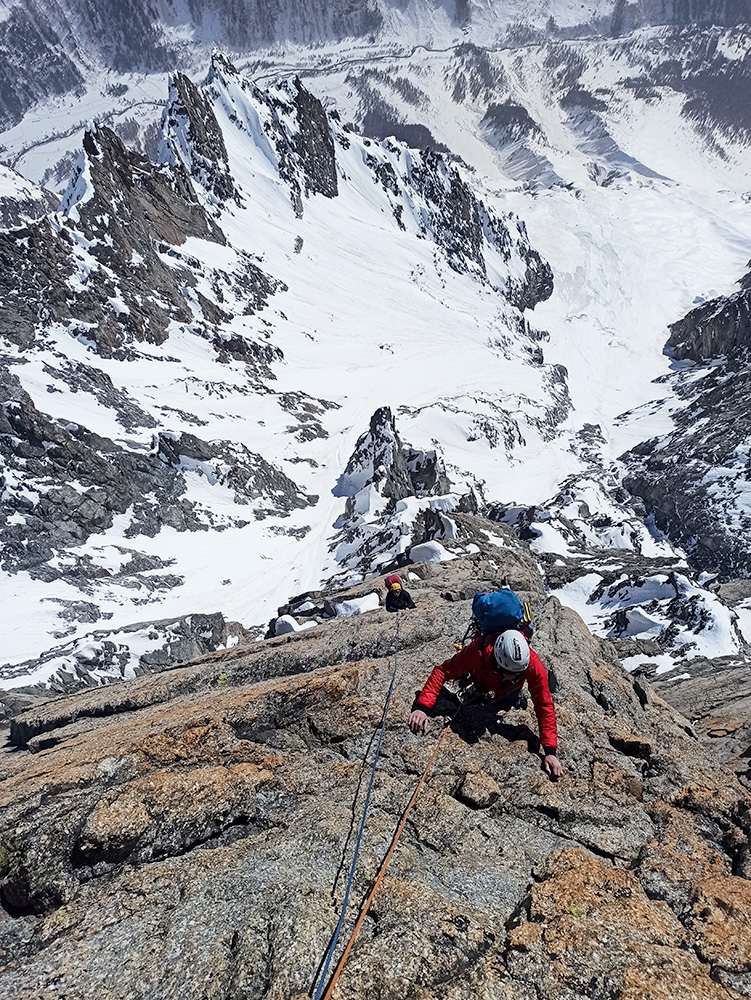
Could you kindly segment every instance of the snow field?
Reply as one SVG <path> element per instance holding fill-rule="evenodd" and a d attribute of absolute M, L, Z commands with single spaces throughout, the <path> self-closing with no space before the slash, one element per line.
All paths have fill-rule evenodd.
<path fill-rule="evenodd" d="M 604 188 L 590 180 L 582 152 L 545 92 L 543 71 L 509 74 L 549 137 L 543 153 L 570 188 L 524 189 L 502 172 L 498 155 L 475 133 L 481 109 L 455 105 L 436 84 L 444 56 L 419 51 L 413 62 L 426 70 L 434 102 L 425 122 L 465 160 L 464 175 L 482 188 L 492 210 L 517 212 L 526 222 L 532 245 L 551 263 L 555 276 L 554 296 L 526 316 L 531 326 L 551 333 L 542 345 L 546 365 L 564 364 L 574 409 L 556 439 L 534 424 L 551 402 L 543 368 L 533 367 L 509 329 L 511 310 L 493 289 L 451 269 L 431 239 L 419 239 L 414 218 L 405 212 L 408 232 L 399 231 L 386 196 L 364 161 L 365 147 L 355 135 L 348 150 L 337 149 L 340 196 L 305 198 L 302 219 L 295 216 L 250 89 L 216 84 L 216 108 L 244 208 L 231 204 L 220 217 L 231 246 L 191 240 L 178 249 L 213 270 L 231 272 L 239 265 L 236 248 L 255 255 L 260 269 L 288 284 L 258 316 L 236 316 L 226 329 L 282 348 L 285 360 L 271 364 L 276 380 L 260 393 L 242 364 L 218 365 L 213 348 L 194 327 L 174 326 L 162 347 L 143 344 L 128 364 L 98 357 L 64 328 L 50 328 L 46 337 L 61 369 L 68 363 L 95 365 L 160 423 L 158 429 L 241 443 L 283 468 L 306 492 L 320 497 L 315 507 L 259 522 L 199 468 L 186 472 L 187 494 L 226 528 L 186 535 L 165 527 L 156 538 L 126 539 L 127 515 L 76 551 L 108 565 L 122 546 L 176 561 L 164 571 L 184 577 L 184 585 L 169 591 L 126 592 L 114 582 L 98 584 L 92 596 L 114 630 L 135 620 L 217 610 L 250 625 L 265 621 L 293 594 L 316 588 L 336 567 L 332 536 L 345 501 L 331 492 L 375 408 L 390 405 L 403 441 L 427 449 L 438 445 L 457 489 L 475 485 L 489 502 L 534 504 L 554 495 L 561 481 L 588 466 L 574 446 L 574 435 L 585 424 L 598 424 L 605 438 L 604 461 L 669 427 L 670 413 L 678 404 L 668 386 L 651 381 L 674 368 L 663 352 L 668 327 L 701 296 L 731 291 L 751 254 L 751 203 L 743 198 L 743 171 L 732 164 L 715 168 L 667 103 L 637 116 L 625 105 L 614 126 L 618 145 L 666 181 L 631 169 Z M 146 451 L 152 447 L 150 428 L 127 428 L 89 391 L 73 392 L 42 355 L 30 355 L 14 369 L 40 409 Z M 2 661 L 15 664 L 49 646 L 60 625 L 50 595 L 81 599 L 80 591 L 19 576 L 0 579 L 11 611 Z M 297 422 L 283 406 L 283 395 L 300 392 L 337 404 L 319 417 L 328 437 L 301 442 L 288 429 Z M 557 594 L 598 630 L 615 608 L 591 607 L 586 594 L 573 586 Z M 722 626 L 696 640 L 703 655 L 733 647 L 733 628 Z M 567 541 L 553 525 L 543 527 L 536 549 L 571 555 Z M 517 439 L 512 448 L 488 436 L 482 428 L 506 423 Z M 648 635 L 666 623 L 633 614 L 634 635 Z M 345 95 L 344 73 L 318 79 L 322 89 Z M 80 108 L 95 113 L 103 97 L 91 93 Z M 164 85 L 163 78 L 138 82 L 146 94 Z M 387 154 L 398 172 L 409 154 Z M 62 102 L 55 114 L 67 122 L 73 110 Z M 302 540 L 281 532 L 309 528 Z M 604 540 L 618 548 L 623 536 L 617 532 Z M 2 137 L 11 143 L 28 141 L 21 133 Z M 197 288 L 211 295 L 208 277 Z M 181 418 L 180 409 L 206 423 Z M 234 526 L 244 512 L 251 524 Z M 80 623 L 73 637 L 91 629 Z M 617 606 L 628 611 L 628 594 Z"/>

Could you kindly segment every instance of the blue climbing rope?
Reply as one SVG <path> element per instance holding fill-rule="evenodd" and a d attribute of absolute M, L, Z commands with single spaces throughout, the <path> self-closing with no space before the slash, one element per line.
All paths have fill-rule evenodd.
<path fill-rule="evenodd" d="M 365 825 L 382 742 L 385 733 L 386 723 L 389 707 L 396 680 L 399 642 L 399 630 L 401 613 L 397 613 L 393 670 L 384 706 L 381 723 L 360 823 L 339 919 L 325 958 L 315 994 L 313 1000 L 320 1000 L 327 980 L 328 970 L 337 946 L 341 930 L 344 922 L 350 891 L 353 883 L 355 870 Z"/>

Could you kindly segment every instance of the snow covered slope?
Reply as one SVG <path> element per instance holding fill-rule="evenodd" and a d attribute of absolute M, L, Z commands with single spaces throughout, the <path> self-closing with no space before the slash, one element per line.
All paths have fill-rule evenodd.
<path fill-rule="evenodd" d="M 551 275 L 515 215 L 491 213 L 441 157 L 357 137 L 296 82 L 263 93 L 217 56 L 202 93 L 184 77 L 176 77 L 164 121 L 163 167 L 128 152 L 103 126 L 88 133 L 60 215 L 3 235 L 4 299 L 17 307 L 4 318 L 6 376 L 1 434 L 5 468 L 3 592 L 11 626 L 4 648 L 9 663 L 25 660 L 58 638 L 81 636 L 101 617 L 113 631 L 130 622 L 217 609 L 248 622 L 267 618 L 289 595 L 345 568 L 335 525 L 347 506 L 340 479 L 344 464 L 379 402 L 403 412 L 404 439 L 428 454 L 438 436 L 459 494 L 494 488 L 518 448 L 540 457 L 568 406 L 563 372 L 537 359 L 539 337 L 521 312 L 552 293 Z M 388 560 L 390 547 L 382 543 L 373 563 L 351 565 L 355 577 Z"/>
<path fill-rule="evenodd" d="M 724 29 L 733 5 L 717 5 L 716 25 L 693 29 L 608 27 L 617 38 L 596 37 L 606 4 L 587 12 L 588 31 L 560 30 L 572 6 L 561 3 L 544 34 L 498 35 L 497 52 L 435 33 L 420 19 L 410 21 L 424 48 L 376 42 L 268 51 L 241 74 L 218 55 L 202 88 L 184 74 L 173 76 L 164 120 L 148 139 L 160 165 L 126 149 L 106 125 L 90 126 L 58 215 L 0 236 L 4 352 L 2 586 L 12 624 L 4 646 L 8 683 L 20 684 L 41 652 L 60 643 L 48 671 L 118 676 L 138 661 L 103 647 L 105 631 L 159 618 L 167 644 L 175 621 L 216 610 L 247 624 L 265 621 L 294 593 L 383 570 L 425 538 L 449 553 L 472 544 L 456 536 L 451 512 L 489 504 L 530 538 L 554 588 L 604 634 L 632 639 L 672 663 L 701 655 L 735 653 L 743 642 L 730 614 L 695 577 L 679 534 L 666 538 L 642 501 L 625 490 L 624 452 L 671 431 L 686 402 L 681 372 L 664 352 L 669 327 L 701 300 L 729 294 L 751 255 L 751 185 L 744 94 L 748 88 L 749 28 Z M 48 147 L 22 123 L 2 137 L 17 160 L 41 179 L 71 144 L 87 106 L 124 117 L 135 91 L 153 101 L 160 77 L 129 78 L 128 92 L 88 90 L 77 110 L 61 97 L 54 132 L 77 126 Z M 395 20 L 430 8 L 430 24 L 457 22 L 462 4 L 389 6 Z M 475 27 L 498 5 L 464 4 Z M 305 85 L 277 78 L 281 69 L 299 71 Z M 158 630 L 138 646 L 154 652 Z"/>
<path fill-rule="evenodd" d="M 585 0 L 512 0 L 404 0 L 398 4 L 381 0 L 282 0 L 272 5 L 253 0 L 164 0 L 155 7 L 140 0 L 128 5 L 127 18 L 115 0 L 54 0 L 42 10 L 35 0 L 0 0 L 0 155 L 8 165 L 53 187 L 64 183 L 72 151 L 78 148 L 88 120 L 110 124 L 125 141 L 152 156 L 158 139 L 158 120 L 167 74 L 179 68 L 197 78 L 217 45 L 261 81 L 294 74 L 341 81 L 372 134 L 396 134 L 416 147 L 424 145 L 429 132 L 449 127 L 450 149 L 466 158 L 464 143 L 478 144 L 466 133 L 468 105 L 472 133 L 478 120 L 496 144 L 509 127 L 518 141 L 527 127 L 545 144 L 533 109 L 504 95 L 505 83 L 524 85 L 528 64 L 543 63 L 550 96 L 562 100 L 587 143 L 594 147 L 620 142 L 593 114 L 606 100 L 609 115 L 618 118 L 636 102 L 649 120 L 645 139 L 665 126 L 661 103 L 670 117 L 681 113 L 706 129 L 710 141 L 724 145 L 727 130 L 748 122 L 748 9 L 745 0 L 713 0 L 668 5 L 661 0 Z M 512 176 L 523 174 L 545 159 L 545 149 L 529 152 L 525 143 L 504 153 Z M 597 94 L 578 78 L 588 65 Z M 451 96 L 448 118 L 438 97 L 441 91 Z M 460 137 L 451 121 L 460 110 Z"/>
<path fill-rule="evenodd" d="M 22 225 L 26 222 L 42 217 L 55 208 L 58 200 L 48 192 L 38 187 L 7 167 L 0 165 L 0 228 L 9 228 Z"/>

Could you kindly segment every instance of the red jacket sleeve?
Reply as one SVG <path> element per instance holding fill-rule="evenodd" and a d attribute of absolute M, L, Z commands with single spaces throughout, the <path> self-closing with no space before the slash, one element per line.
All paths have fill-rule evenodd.
<path fill-rule="evenodd" d="M 538 722 L 540 743 L 545 747 L 553 750 L 557 749 L 557 725 L 555 709 L 549 688 L 547 671 L 535 652 L 530 650 L 530 663 L 527 674 L 527 681 Z"/>
<path fill-rule="evenodd" d="M 429 709 L 434 706 L 446 680 L 455 679 L 469 673 L 482 662 L 482 650 L 480 640 L 475 640 L 448 660 L 433 669 L 417 700 L 418 706 Z"/>

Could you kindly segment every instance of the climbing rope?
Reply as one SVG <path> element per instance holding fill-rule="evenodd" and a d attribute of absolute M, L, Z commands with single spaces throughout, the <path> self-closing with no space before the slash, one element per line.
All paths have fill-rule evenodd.
<path fill-rule="evenodd" d="M 393 837 L 388 851 L 379 869 L 377 876 L 363 905 L 348 942 L 343 953 L 333 972 L 330 983 L 323 996 L 323 1000 L 330 1000 L 334 989 L 358 934 L 376 892 L 385 874 L 413 806 L 430 769 L 437 755 L 449 727 L 447 724 L 443 730 L 430 757 L 417 785 L 403 813 Z"/>
<path fill-rule="evenodd" d="M 397 613 L 396 620 L 394 662 L 391 678 L 383 710 L 382 718 L 363 809 L 339 919 L 324 961 L 317 989 L 314 996 L 314 1000 L 320 1000 L 326 981 L 328 970 L 336 948 L 344 920 L 365 825 L 382 742 L 384 737 L 387 717 L 396 678 L 399 646 L 399 634 L 401 613 Z M 327 996 L 331 994 L 329 989 Z"/>
<path fill-rule="evenodd" d="M 395 830 L 390 845 L 361 909 L 348 941 L 324 991 L 324 987 L 330 963 L 336 948 L 343 923 L 366 817 L 381 744 L 385 730 L 386 717 L 396 677 L 399 627 L 399 619 L 402 615 L 397 615 L 397 625 L 393 672 L 387 696 L 369 784 L 343 904 L 336 930 L 326 956 L 314 1000 L 331 1000 L 339 978 L 377 891 L 383 880 L 415 802 L 434 762 L 450 726 L 466 708 L 483 700 L 485 696 L 478 692 L 461 703 L 458 713 L 445 725 Z M 477 627 L 473 618 L 460 644 L 455 642 L 455 648 L 461 649 L 470 635 Z M 532 617 L 530 604 L 524 603 L 524 623 L 531 623 Z"/>

